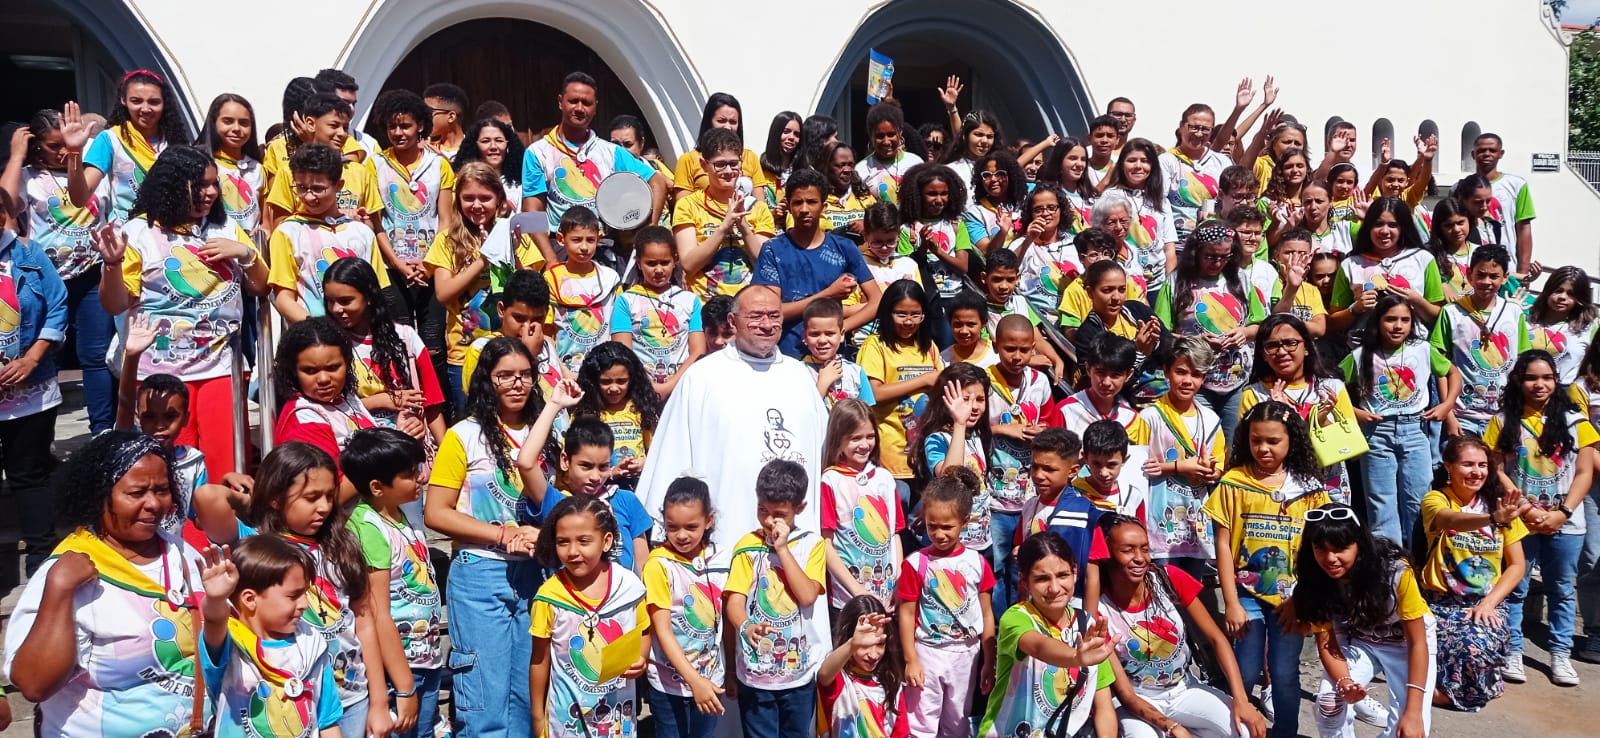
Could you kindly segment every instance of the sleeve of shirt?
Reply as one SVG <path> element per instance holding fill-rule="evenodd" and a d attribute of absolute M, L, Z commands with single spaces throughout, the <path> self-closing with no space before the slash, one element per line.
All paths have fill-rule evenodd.
<path fill-rule="evenodd" d="M 1428 301 L 1435 304 L 1442 304 L 1445 298 L 1442 286 L 1442 281 L 1436 260 L 1429 259 L 1425 267 L 1423 294 Z"/>
<path fill-rule="evenodd" d="M 1591 421 L 1585 419 L 1578 422 L 1574 429 L 1577 444 L 1580 449 L 1595 445 L 1600 439 L 1600 432 L 1597 432 L 1596 427 Z"/>
<path fill-rule="evenodd" d="M 1498 414 L 1491 418 L 1485 429 L 1482 439 L 1491 449 L 1496 448 L 1498 443 L 1500 433 L 1502 429 L 1501 418 Z"/>
<path fill-rule="evenodd" d="M 547 639 L 551 638 L 553 630 L 553 608 L 549 603 L 536 598 L 531 604 L 529 633 L 532 637 Z"/>
<path fill-rule="evenodd" d="M 1219 485 L 1208 498 L 1202 507 L 1202 511 L 1217 525 L 1231 530 L 1236 527 L 1236 515 L 1237 493 L 1230 485 Z"/>
<path fill-rule="evenodd" d="M 963 250 L 974 250 L 975 246 L 967 230 L 963 228 L 955 228 L 956 243 L 951 253 L 958 253 Z"/>
<path fill-rule="evenodd" d="M 828 549 L 826 541 L 819 541 L 817 545 L 813 546 L 804 565 L 804 569 L 808 578 L 820 585 L 826 585 L 826 554 Z"/>
<path fill-rule="evenodd" d="M 870 382 L 870 378 L 860 366 L 856 365 L 857 370 L 860 371 L 858 399 L 870 406 L 877 405 L 876 400 L 875 393 Z"/>
<path fill-rule="evenodd" d="M 627 490 L 620 490 L 613 499 L 622 501 L 618 507 L 622 508 L 625 522 L 628 526 L 628 537 L 634 539 L 647 536 L 655 523 L 637 495 Z"/>
<path fill-rule="evenodd" d="M 692 228 L 698 228 L 699 223 L 694 214 L 692 199 L 688 197 L 681 197 L 674 202 L 671 224 L 672 229 L 675 233 L 685 227 Z"/>
<path fill-rule="evenodd" d="M 436 234 L 424 256 L 424 265 L 447 270 L 455 271 L 454 256 L 449 243 L 447 233 L 442 231 Z"/>
<path fill-rule="evenodd" d="M 1436 347 L 1430 344 L 1428 348 L 1431 373 L 1435 376 L 1440 377 L 1447 376 L 1453 366 L 1447 357 Z"/>
<path fill-rule="evenodd" d="M 897 239 L 897 253 L 903 256 L 911 253 L 915 247 L 910 230 L 902 226 Z"/>
<path fill-rule="evenodd" d="M 782 242 L 788 239 L 775 239 L 763 246 L 755 261 L 751 283 L 757 285 L 777 286 L 781 288 L 783 282 L 781 265 L 778 251 L 786 247 Z"/>
<path fill-rule="evenodd" d="M 922 587 L 922 579 L 911 560 L 923 555 L 919 553 L 914 553 L 905 557 L 902 561 L 900 575 L 896 584 L 895 595 L 897 600 L 903 602 L 915 602 L 919 600 Z"/>
<path fill-rule="evenodd" d="M 123 282 L 131 297 L 136 300 L 141 297 L 143 284 L 142 265 L 142 253 L 130 245 L 126 250 L 122 265 L 122 272 Z"/>
<path fill-rule="evenodd" d="M 753 566 L 750 553 L 736 553 L 731 560 L 728 576 L 724 589 L 724 593 L 733 592 L 746 593 L 751 591 L 754 583 Z"/>
<path fill-rule="evenodd" d="M 1438 490 L 1430 490 L 1424 497 L 1421 503 L 1421 519 L 1425 530 L 1431 527 L 1431 523 L 1438 513 L 1451 508 L 1445 493 Z"/>
<path fill-rule="evenodd" d="M 1535 219 L 1536 215 L 1529 185 L 1525 183 L 1518 189 L 1515 206 L 1514 224 Z"/>
<path fill-rule="evenodd" d="M 270 259 L 268 281 L 269 286 L 282 289 L 298 292 L 298 265 L 294 257 L 292 241 L 281 227 L 274 230 L 269 241 Z"/>
<path fill-rule="evenodd" d="M 104 173 L 110 172 L 112 168 L 113 156 L 113 145 L 111 141 L 112 131 L 108 129 L 97 134 L 84 152 L 82 162 L 86 166 L 93 167 Z"/>
<path fill-rule="evenodd" d="M 286 168 L 271 179 L 271 183 L 268 188 L 267 203 L 287 212 L 293 212 L 297 203 L 297 199 L 293 191 L 293 180 Z"/>
<path fill-rule="evenodd" d="M 425 407 L 432 407 L 443 404 L 445 400 L 440 382 L 434 368 L 429 350 L 424 347 L 419 352 L 416 358 L 415 363 L 417 374 L 423 395 L 423 402 Z"/>
<path fill-rule="evenodd" d="M 387 538 L 369 521 L 364 518 L 352 518 L 348 524 L 348 528 L 356 537 L 367 566 L 373 569 L 390 569 L 392 561 L 392 549 Z"/>
<path fill-rule="evenodd" d="M 1518 322 L 1517 335 L 1519 353 L 1528 351 L 1532 349 L 1532 333 L 1529 327 L 1526 313 L 1519 313 L 1517 317 Z"/>
<path fill-rule="evenodd" d="M 1203 585 L 1186 572 L 1174 566 L 1169 564 L 1165 568 L 1180 603 L 1184 606 L 1189 605 L 1204 589 Z"/>
<path fill-rule="evenodd" d="M 522 194 L 524 198 L 543 196 L 546 192 L 546 185 L 544 173 L 532 145 L 524 151 L 522 166 Z"/>
<path fill-rule="evenodd" d="M 440 157 L 440 187 L 441 191 L 453 190 L 456 184 L 456 177 L 453 167 L 448 159 Z"/>
<path fill-rule="evenodd" d="M 381 212 L 385 208 L 378 189 L 376 171 L 371 158 L 359 164 L 363 172 L 363 184 L 361 190 L 357 195 L 369 215 Z"/>
<path fill-rule="evenodd" d="M 278 445 L 290 441 L 300 441 L 313 445 L 327 453 L 337 462 L 340 451 L 337 440 L 330 426 L 325 422 L 302 422 L 297 413 L 290 411 L 280 416 L 276 431 L 276 438 Z"/>
<path fill-rule="evenodd" d="M 231 637 L 225 639 L 216 659 L 212 658 L 211 648 L 205 646 L 200 647 L 202 676 L 204 680 L 205 688 L 209 695 L 216 695 L 222 687 L 222 683 L 228 666 L 232 658 L 233 641 Z"/>
<path fill-rule="evenodd" d="M 970 211 L 962 214 L 960 226 L 966 233 L 969 241 L 975 243 L 987 238 L 990 234 L 984 224 L 978 216 Z"/>
<path fill-rule="evenodd" d="M 1320 292 L 1315 286 L 1308 282 L 1302 284 L 1297 294 L 1296 304 L 1306 307 L 1312 317 L 1325 315 L 1327 311 Z"/>
<path fill-rule="evenodd" d="M 1166 205 L 1165 201 L 1158 203 L 1159 209 L 1157 213 L 1159 238 L 1162 243 L 1173 243 L 1178 242 L 1173 215 Z"/>
<path fill-rule="evenodd" d="M 1092 307 L 1086 293 L 1081 286 L 1081 280 L 1075 280 L 1062 290 L 1062 297 L 1058 309 L 1061 325 L 1065 327 L 1073 328 L 1081 326 L 1082 322 Z"/>
<path fill-rule="evenodd" d="M 670 580 L 665 569 L 666 563 L 660 556 L 650 556 L 645 561 L 640 576 L 646 590 L 645 603 L 650 610 L 672 610 Z"/>
<path fill-rule="evenodd" d="M 771 210 L 763 203 L 758 201 L 749 212 L 748 219 L 753 232 L 770 238 L 776 235 L 775 222 Z"/>
<path fill-rule="evenodd" d="M 689 321 L 689 325 L 688 329 L 690 333 L 703 332 L 703 321 L 702 314 L 703 304 L 699 297 L 695 297 L 693 301 L 693 305 Z"/>
<path fill-rule="evenodd" d="M 1402 571 L 1399 577 L 1396 590 L 1396 612 L 1401 620 L 1415 620 L 1431 614 L 1431 610 L 1422 597 L 1416 576 L 1409 564 Z"/>
<path fill-rule="evenodd" d="M 695 173 L 700 155 L 697 151 L 689 151 L 680 156 L 675 165 L 672 188 L 694 191 L 694 185 Z"/>
<path fill-rule="evenodd" d="M 643 161 L 627 150 L 617 145 L 614 149 L 614 171 L 623 172 L 629 172 L 637 175 L 647 181 L 656 175 L 656 171 L 647 163 Z"/>
<path fill-rule="evenodd" d="M 994 576 L 993 571 L 986 557 L 980 554 L 978 557 L 982 572 L 978 586 L 979 593 L 988 592 L 992 592 L 996 584 L 996 580 Z"/>
<path fill-rule="evenodd" d="M 1169 330 L 1174 330 L 1173 306 L 1171 296 L 1172 289 L 1163 289 L 1158 294 L 1153 310 L 1155 314 Z M 1250 307 L 1252 313 L 1258 308 Z"/>
<path fill-rule="evenodd" d="M 884 352 L 877 350 L 869 350 L 878 348 L 880 339 L 874 335 L 863 342 L 862 350 L 858 353 L 857 360 L 869 378 L 876 379 L 882 382 L 890 382 L 889 369 Z"/>
<path fill-rule="evenodd" d="M 445 433 L 434 459 L 429 484 L 452 489 L 460 489 L 466 478 L 467 463 L 464 445 L 456 430 L 451 428 Z"/>
<path fill-rule="evenodd" d="M 836 508 L 837 501 L 831 484 L 824 480 L 819 483 L 821 502 L 821 506 L 819 510 L 820 527 L 823 532 L 837 530 L 840 516 L 839 512 Z"/>
<path fill-rule="evenodd" d="M 1109 549 L 1104 537 L 1104 533 L 1100 527 L 1097 525 L 1093 527 L 1089 556 L 1088 560 L 1092 562 L 1104 561 L 1110 559 Z"/>
<path fill-rule="evenodd" d="M 1020 655 L 1020 638 L 1027 633 L 1036 631 L 1033 622 L 1025 610 L 1020 608 L 1010 608 L 1001 614 L 997 627 L 997 652 L 1007 654 Z"/>
<path fill-rule="evenodd" d="M 471 379 L 476 368 L 482 349 L 475 343 L 466 347 L 463 358 L 462 387 L 463 394 L 467 393 L 470 389 Z"/>
<path fill-rule="evenodd" d="M 614 334 L 619 333 L 633 334 L 633 324 L 631 310 L 627 300 L 619 298 L 613 301 L 611 314 L 609 322 L 609 331 Z"/>
<path fill-rule="evenodd" d="M 1447 305 L 1441 310 L 1429 336 L 1429 342 L 1434 349 L 1448 356 L 1451 352 L 1451 327 L 1450 314 L 1451 308 Z"/>
<path fill-rule="evenodd" d="M 1336 309 L 1344 309 L 1350 307 L 1354 300 L 1353 292 L 1346 269 L 1342 266 L 1336 273 L 1330 295 L 1330 307 Z"/>
<path fill-rule="evenodd" d="M 1096 671 L 1095 684 L 1096 691 L 1098 691 L 1110 688 L 1115 683 L 1115 671 L 1107 666 L 1104 662 L 1094 667 Z"/>
<path fill-rule="evenodd" d="M 924 448 L 929 475 L 937 475 L 937 468 L 947 457 L 950 444 L 950 436 L 942 432 L 937 432 L 929 435 L 924 442 Z"/>
<path fill-rule="evenodd" d="M 332 656 L 324 656 L 323 666 L 318 685 L 318 722 L 319 730 L 326 730 L 337 726 L 344 713 L 332 664 Z"/>

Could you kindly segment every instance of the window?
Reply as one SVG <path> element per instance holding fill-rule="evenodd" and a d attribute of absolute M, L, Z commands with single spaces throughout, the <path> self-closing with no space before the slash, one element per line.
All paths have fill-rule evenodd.
<path fill-rule="evenodd" d="M 1386 140 L 1391 142 L 1390 158 L 1394 157 L 1393 141 L 1394 137 L 1394 125 L 1388 118 L 1379 118 L 1373 123 L 1371 141 L 1372 162 L 1375 169 L 1384 164 L 1380 153 Z"/>
<path fill-rule="evenodd" d="M 1473 156 L 1473 150 L 1476 141 L 1481 134 L 1481 127 L 1474 121 L 1469 121 L 1462 127 L 1460 145 L 1461 171 L 1465 173 L 1471 173 L 1476 171 L 1476 165 Z"/>

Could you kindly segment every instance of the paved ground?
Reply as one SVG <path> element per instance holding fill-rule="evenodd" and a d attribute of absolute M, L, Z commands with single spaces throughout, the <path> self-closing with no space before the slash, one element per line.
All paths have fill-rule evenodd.
<path fill-rule="evenodd" d="M 1578 663 L 1578 670 L 1584 684 L 1576 688 L 1559 688 L 1548 683 L 1548 655 L 1538 645 L 1543 642 L 1542 629 L 1527 644 L 1527 663 L 1530 681 L 1523 685 L 1508 685 L 1504 696 L 1479 713 L 1465 714 L 1443 709 L 1434 709 L 1432 735 L 1447 738 L 1504 738 L 1511 735 L 1527 735 L 1542 738 L 1587 738 L 1600 732 L 1582 716 L 1592 715 L 1600 689 L 1600 665 Z M 0 576 L 0 632 L 20 592 L 20 562 L 11 543 L 16 540 L 13 500 L 0 493 L 0 543 Z M 56 456 L 63 457 L 82 444 L 89 432 L 80 397 L 69 390 L 57 430 Z M 1309 694 L 1315 691 L 1321 670 L 1313 651 L 1307 651 L 1302 662 L 1302 688 L 1306 697 L 1302 702 L 1301 735 L 1316 735 Z M 9 729 L 0 731 L 0 738 L 22 738 L 33 735 L 32 706 L 14 694 L 9 699 L 16 720 Z M 1357 735 L 1366 738 L 1380 734 L 1378 729 L 1357 723 Z M 1528 610 L 1530 621 L 1534 619 L 1535 605 L 1531 601 Z M 1378 685 L 1374 693 L 1382 699 L 1384 686 Z"/>

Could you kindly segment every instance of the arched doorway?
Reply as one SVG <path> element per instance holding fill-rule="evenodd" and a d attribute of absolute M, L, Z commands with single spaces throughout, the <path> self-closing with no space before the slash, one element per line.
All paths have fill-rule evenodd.
<path fill-rule="evenodd" d="M 94 0 L 12 0 L 6 3 L 6 34 L 0 34 L 0 79 L 8 80 L 7 93 L 0 101 L 0 120 L 27 120 L 40 108 L 60 108 L 65 101 L 78 100 L 85 110 L 109 115 L 114 104 L 117 86 L 126 70 L 143 68 L 157 72 L 169 81 L 179 99 L 175 101 L 195 130 L 196 110 L 187 97 L 185 80 L 178 76 L 141 21 L 121 2 L 101 2 Z"/>
<path fill-rule="evenodd" d="M 866 67 L 869 48 L 892 57 L 895 65 L 895 93 L 913 123 L 936 122 L 947 125 L 948 118 L 936 92 L 949 74 L 960 74 L 966 87 L 959 105 L 963 112 L 982 107 L 999 114 L 1012 141 L 1021 135 L 1036 140 L 1049 132 L 1082 134 L 1095 114 L 1078 72 L 1058 37 L 1032 12 L 1008 0 L 893 0 L 866 18 L 845 48 L 827 80 L 815 110 L 841 122 L 842 137 L 859 147 L 864 145 Z"/>
<path fill-rule="evenodd" d="M 643 118 L 642 110 L 625 85 L 600 56 L 572 36 L 545 25 L 531 21 L 501 18 L 484 18 L 453 25 L 430 36 L 405 56 L 383 84 L 381 89 L 408 89 L 419 93 L 434 82 L 451 82 L 462 86 L 473 106 L 492 98 L 506 105 L 519 132 L 537 134 L 560 121 L 555 101 L 563 77 L 577 69 L 595 76 L 599 103 L 595 126 L 601 130 L 614 115 L 629 114 Z M 367 132 L 383 141 L 376 121 L 367 121 Z M 528 54 L 528 48 L 538 48 L 539 54 Z"/>
<path fill-rule="evenodd" d="M 555 0 L 389 0 L 379 6 L 344 53 L 339 66 L 365 85 L 401 86 L 420 91 L 427 83 L 445 81 L 465 86 L 474 103 L 493 98 L 509 105 L 518 128 L 539 128 L 555 123 L 554 100 L 562 77 L 570 71 L 585 71 L 601 82 L 599 124 L 621 111 L 641 114 L 668 162 L 692 146 L 705 88 L 653 9 L 640 0 L 588 0 L 582 3 Z M 362 94 L 360 118 L 377 94 Z M 471 70 L 454 65 L 473 63 Z M 483 65 L 504 64 L 496 70 Z"/>

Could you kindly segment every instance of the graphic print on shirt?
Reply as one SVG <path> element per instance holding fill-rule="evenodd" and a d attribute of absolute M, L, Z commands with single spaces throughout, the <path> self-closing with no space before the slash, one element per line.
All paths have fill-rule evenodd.
<path fill-rule="evenodd" d="M 1441 546 L 1445 568 L 1452 576 L 1446 577 L 1452 593 L 1459 595 L 1484 595 L 1492 589 L 1499 571 L 1495 564 L 1483 555 L 1500 552 L 1503 547 L 1502 541 L 1496 536 L 1481 530 L 1470 531 L 1451 531 L 1448 535 L 1448 546 Z M 1456 550 L 1474 554 L 1458 561 Z"/>
<path fill-rule="evenodd" d="M 1417 390 L 1417 380 L 1415 370 L 1406 366 L 1391 366 L 1385 363 L 1382 374 L 1376 378 L 1376 396 L 1385 408 L 1406 406 L 1410 404 Z"/>
<path fill-rule="evenodd" d="M 769 408 L 766 412 L 766 427 L 763 432 L 764 448 L 761 455 L 762 464 L 779 459 L 803 463 L 806 457 L 800 449 L 793 434 L 785 425 L 785 421 L 782 411 L 776 408 Z"/>
<path fill-rule="evenodd" d="M 1293 569 L 1294 563 L 1289 552 L 1300 525 L 1289 516 L 1247 512 L 1242 515 L 1243 540 L 1256 544 L 1255 548 L 1240 548 L 1237 582 L 1252 593 L 1259 596 L 1288 598 L 1292 596 L 1294 579 Z"/>

